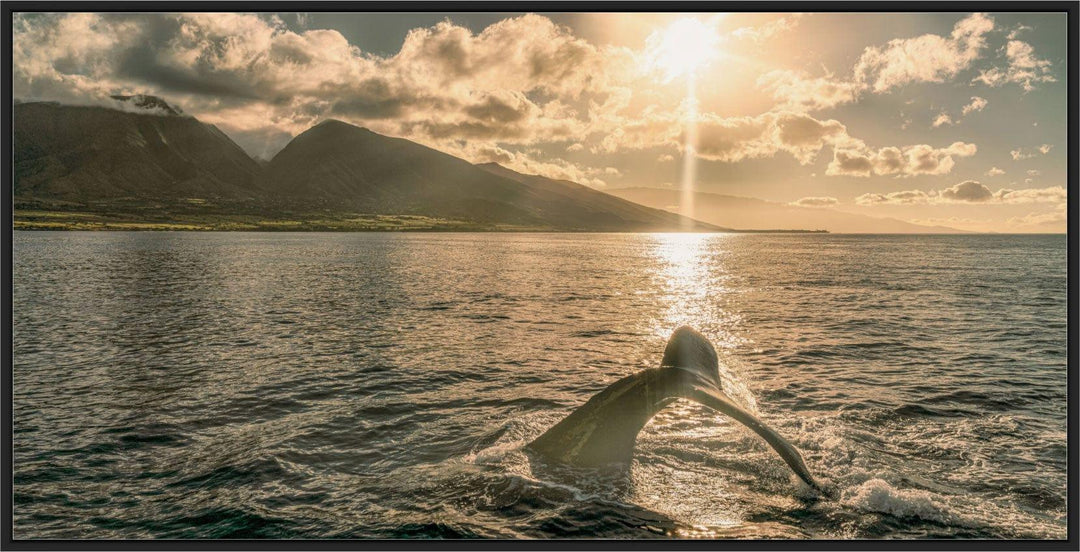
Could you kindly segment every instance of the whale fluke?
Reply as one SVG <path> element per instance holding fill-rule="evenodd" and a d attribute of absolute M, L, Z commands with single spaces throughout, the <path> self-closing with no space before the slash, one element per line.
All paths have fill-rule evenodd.
<path fill-rule="evenodd" d="M 528 448 L 559 462 L 581 466 L 598 466 L 614 463 L 628 463 L 632 456 L 637 435 L 653 416 L 679 398 L 692 400 L 734 418 L 765 439 L 804 482 L 816 489 L 821 490 L 810 474 L 798 450 L 761 420 L 732 401 L 722 390 L 716 351 L 705 337 L 686 325 L 676 330 L 668 342 L 659 368 L 648 369 L 616 381 L 529 444 Z"/>

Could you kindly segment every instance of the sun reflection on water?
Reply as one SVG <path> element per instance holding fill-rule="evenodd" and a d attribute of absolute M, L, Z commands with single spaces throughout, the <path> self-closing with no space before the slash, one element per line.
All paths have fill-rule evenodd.
<path fill-rule="evenodd" d="M 691 401 L 678 400 L 659 413 L 645 428 L 639 438 L 638 453 L 640 457 L 632 472 L 632 501 L 682 522 L 671 535 L 677 538 L 716 538 L 741 530 L 745 523 L 745 509 L 729 478 L 715 477 L 714 468 L 700 464 L 696 459 L 706 449 L 730 444 L 745 430 L 730 420 Z M 740 317 L 733 308 L 732 294 L 740 293 L 727 264 L 738 234 L 671 233 L 651 235 L 648 254 L 656 263 L 653 271 L 656 309 L 649 331 L 665 341 L 678 326 L 688 325 L 700 331 L 714 344 L 721 358 L 719 369 L 725 392 L 751 411 L 756 411 L 756 401 L 730 360 L 730 351 L 746 341 L 738 336 Z M 650 457 L 654 451 L 666 460 L 661 463 Z"/>
<path fill-rule="evenodd" d="M 658 233 L 652 235 L 653 243 L 650 253 L 657 263 L 656 277 L 658 281 L 660 314 L 653 322 L 651 332 L 664 340 L 679 326 L 688 325 L 708 336 L 719 350 L 733 348 L 743 341 L 733 332 L 739 321 L 739 316 L 723 308 L 727 302 L 723 297 L 735 291 L 729 286 L 731 277 L 726 269 L 724 261 L 730 250 L 728 242 L 738 237 L 730 234 L 690 233 Z"/>

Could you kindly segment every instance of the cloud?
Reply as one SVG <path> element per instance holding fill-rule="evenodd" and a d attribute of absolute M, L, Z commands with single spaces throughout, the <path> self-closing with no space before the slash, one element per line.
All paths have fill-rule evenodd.
<path fill-rule="evenodd" d="M 994 193 L 984 185 L 976 181 L 965 181 L 939 192 L 939 197 L 946 201 L 965 202 L 984 202 L 994 198 Z"/>
<path fill-rule="evenodd" d="M 516 158 L 515 154 L 497 146 L 489 146 L 485 145 L 477 148 L 471 157 L 478 163 L 497 163 L 501 165 L 505 165 L 514 162 Z"/>
<path fill-rule="evenodd" d="M 762 42 L 777 34 L 790 31 L 796 27 L 804 14 L 800 13 L 791 13 L 783 16 L 779 18 L 759 26 L 754 27 L 750 26 L 738 28 L 731 32 L 732 36 L 738 39 L 747 39 L 757 42 Z"/>
<path fill-rule="evenodd" d="M 969 113 L 981 111 L 990 103 L 985 99 L 977 96 L 971 96 L 971 102 L 962 108 L 962 115 L 967 116 Z"/>
<path fill-rule="evenodd" d="M 884 93 L 905 84 L 923 82 L 942 82 L 955 76 L 972 65 L 980 56 L 986 44 L 985 35 L 994 29 L 994 20 L 985 14 L 975 13 L 958 22 L 949 36 L 927 34 L 911 38 L 893 40 L 880 47 L 867 47 L 853 66 L 851 79 L 840 79 L 827 72 L 823 77 L 813 77 L 802 71 L 774 70 L 759 77 L 756 87 L 770 94 L 778 103 L 777 108 L 795 111 L 815 111 L 855 102 L 862 92 Z M 948 124 L 939 115 L 940 122 L 934 126 Z"/>
<path fill-rule="evenodd" d="M 402 136 L 439 149 L 504 161 L 550 176 L 603 186 L 604 169 L 579 165 L 525 148 L 539 144 L 555 144 L 544 151 L 611 153 L 660 146 L 685 150 L 686 108 L 663 107 L 639 67 L 640 55 L 626 48 L 590 43 L 545 16 L 530 14 L 504 19 L 476 32 L 447 20 L 408 32 L 398 53 L 382 56 L 360 50 L 334 29 L 291 29 L 277 16 L 265 14 L 59 14 L 17 14 L 14 23 L 12 88 L 17 98 L 105 104 L 111 94 L 154 94 L 164 96 L 201 120 L 219 126 L 250 152 L 268 157 L 293 136 L 326 118 L 338 118 L 386 134 Z M 792 71 L 773 71 L 759 78 L 757 85 L 778 100 L 780 107 L 758 115 L 739 117 L 700 114 L 695 154 L 703 159 L 726 162 L 788 154 L 804 165 L 814 162 L 827 147 L 834 151 L 827 174 L 885 175 L 948 174 L 956 158 L 973 154 L 976 146 L 959 142 L 943 149 L 924 145 L 872 148 L 850 136 L 844 124 L 834 119 L 811 117 L 808 112 L 850 103 L 865 91 L 882 92 L 906 82 L 933 81 L 951 76 L 979 52 L 993 21 L 979 13 L 959 21 L 949 36 L 925 35 L 866 49 L 847 80 Z M 736 38 L 762 40 L 795 26 L 798 16 L 787 16 L 753 29 L 745 27 Z M 1009 59 L 1039 69 L 1039 61 L 1015 46 Z"/>
<path fill-rule="evenodd" d="M 993 68 L 982 71 L 972 82 L 978 82 L 991 87 L 998 87 L 1008 83 L 1015 83 L 1020 85 L 1026 93 L 1034 90 L 1039 83 L 1055 82 L 1056 78 L 1051 73 L 1051 63 L 1036 56 L 1033 47 L 1028 43 L 1014 39 L 1014 34 L 1010 32 L 1009 40 L 1004 48 L 1007 60 L 1007 68 Z"/>
<path fill-rule="evenodd" d="M 409 32 L 399 53 L 392 58 L 390 66 L 408 80 L 436 87 L 446 85 L 456 89 L 467 83 L 472 90 L 510 89 L 524 91 L 537 89 L 564 96 L 576 97 L 584 91 L 601 90 L 608 84 L 607 78 L 618 71 L 619 57 L 627 53 L 616 49 L 605 51 L 573 36 L 568 28 L 557 25 L 548 18 L 533 14 L 501 20 L 475 35 L 467 29 L 445 21 L 433 27 L 416 29 Z"/>
<path fill-rule="evenodd" d="M 447 152 L 465 159 L 476 164 L 494 162 L 521 173 L 537 175 L 558 180 L 567 180 L 595 188 L 603 188 L 608 185 L 601 176 L 618 177 L 622 174 L 612 167 L 600 168 L 590 167 L 557 158 L 549 159 L 538 159 L 526 152 L 508 150 L 495 146 L 467 144 L 460 148 L 448 148 Z"/>
<path fill-rule="evenodd" d="M 837 205 L 840 201 L 836 198 L 832 197 L 805 197 L 790 203 L 790 205 L 804 207 L 828 207 Z"/>
<path fill-rule="evenodd" d="M 1012 190 L 1003 188 L 995 192 L 979 182 L 968 180 L 940 191 L 907 190 L 882 194 L 878 193 L 867 193 L 856 198 L 856 204 L 868 206 L 889 204 L 900 205 L 965 203 L 1002 204 L 1053 203 L 1064 203 L 1068 200 L 1065 188 L 1060 186 L 1037 189 Z"/>
<path fill-rule="evenodd" d="M 103 18 L 100 14 L 76 13 L 58 17 L 36 16 L 17 14 L 13 15 L 12 60 L 13 92 L 16 97 L 87 103 L 103 101 L 112 94 L 138 91 L 118 89 L 120 85 L 103 68 L 112 66 L 114 51 L 128 46 L 128 37 L 140 34 L 140 29 L 134 23 Z"/>
<path fill-rule="evenodd" d="M 1038 147 L 1029 149 L 1019 148 L 1010 151 L 1010 154 L 1014 161 L 1022 160 L 1036 157 L 1040 154 L 1045 155 L 1049 153 L 1053 146 L 1048 144 L 1043 144 Z"/>
<path fill-rule="evenodd" d="M 773 70 L 758 78 L 757 86 L 778 101 L 778 108 L 795 111 L 813 111 L 830 108 L 855 101 L 862 87 L 854 82 L 835 80 L 831 74 L 815 78 L 808 76 L 805 72 L 786 70 Z"/>
<path fill-rule="evenodd" d="M 819 120 L 806 114 L 787 112 L 769 112 L 753 117 L 737 117 L 723 118 L 712 115 L 705 115 L 698 124 L 697 131 L 698 138 L 695 150 L 698 157 L 715 161 L 734 162 L 749 158 L 770 157 L 781 151 L 791 154 L 802 164 L 809 164 L 826 145 L 846 144 L 851 142 L 844 125 L 835 120 Z"/>
<path fill-rule="evenodd" d="M 657 161 L 662 163 L 674 161 L 674 156 L 670 154 L 663 154 L 658 157 Z"/>
<path fill-rule="evenodd" d="M 699 158 L 712 161 L 737 162 L 747 159 L 772 157 L 781 152 L 787 152 L 802 164 L 811 163 L 824 147 L 859 143 L 848 135 L 845 126 L 836 120 L 820 120 L 804 113 L 781 111 L 772 111 L 753 116 L 723 117 L 710 113 L 702 113 L 696 117 L 694 154 Z M 662 146 L 675 146 L 685 153 L 688 138 L 685 124 L 679 116 L 646 112 L 642 118 L 628 121 L 605 136 L 596 152 L 611 152 L 623 149 L 640 149 Z"/>
<path fill-rule="evenodd" d="M 275 15 L 197 13 L 193 14 L 37 14 L 16 16 L 13 40 L 14 92 L 17 98 L 87 103 L 101 102 L 110 95 L 144 93 L 166 96 L 200 119 L 218 125 L 242 142 L 262 142 L 264 136 L 299 133 L 324 118 L 337 118 L 435 146 L 462 139 L 525 145 L 602 134 L 616 122 L 589 109 L 619 111 L 629 100 L 607 103 L 632 89 L 634 58 L 629 49 L 594 46 L 547 18 L 533 14 L 504 19 L 476 33 L 448 21 L 410 31 L 395 56 L 379 56 L 361 51 L 336 31 L 321 29 L 293 32 Z"/>
<path fill-rule="evenodd" d="M 1030 31 L 1034 29 L 1030 26 L 1020 24 L 1015 28 L 1010 31 L 1007 36 L 1007 40 L 1013 40 L 1019 37 L 1022 32 Z"/>
<path fill-rule="evenodd" d="M 608 184 L 598 176 L 609 173 L 603 170 L 584 166 L 560 159 L 551 159 L 543 160 L 535 159 L 519 154 L 508 166 L 513 169 L 526 174 L 535 174 L 558 180 L 568 180 L 595 188 L 605 188 Z"/>
<path fill-rule="evenodd" d="M 1006 223 L 1011 226 L 1022 227 L 1049 226 L 1054 226 L 1059 227 L 1064 231 L 1064 225 L 1067 221 L 1067 204 L 1062 203 L 1054 207 L 1054 210 L 1047 212 L 1036 212 L 1030 213 L 1021 217 L 1015 217 L 1008 219 Z"/>
<path fill-rule="evenodd" d="M 779 150 L 771 118 L 771 113 L 762 116 L 752 117 L 732 117 L 726 118 L 710 115 L 702 118 L 697 127 L 697 143 L 693 152 L 699 157 L 710 160 L 729 162 L 734 162 L 749 158 L 772 157 Z"/>
<path fill-rule="evenodd" d="M 806 113 L 786 111 L 770 111 L 756 116 L 724 117 L 709 113 L 699 114 L 695 129 L 696 143 L 692 146 L 694 154 L 700 159 L 730 163 L 751 159 L 770 158 L 780 153 L 788 153 L 803 165 L 811 164 L 825 147 L 833 148 L 833 158 L 826 171 L 826 175 L 869 176 L 873 174 L 903 176 L 948 174 L 955 164 L 954 158 L 975 155 L 977 148 L 973 143 L 956 142 L 942 149 L 923 144 L 896 147 L 870 148 L 862 141 L 849 135 L 845 126 L 835 119 L 818 119 Z M 686 152 L 688 136 L 683 124 L 677 117 L 654 115 L 631 122 L 615 130 L 604 139 L 598 151 L 610 152 L 622 149 L 639 149 L 661 146 L 675 146 Z"/>
<path fill-rule="evenodd" d="M 826 170 L 826 175 L 868 177 L 873 174 L 882 175 L 912 176 L 917 175 L 938 175 L 950 173 L 955 164 L 954 157 L 966 157 L 976 154 L 977 148 L 973 143 L 955 142 L 949 146 L 942 148 L 937 148 L 924 144 L 896 147 L 887 147 L 876 150 L 864 146 L 856 148 L 837 148 L 834 152 L 834 158 Z"/>
<path fill-rule="evenodd" d="M 908 190 L 883 194 L 869 193 L 858 196 L 855 200 L 856 204 L 869 206 L 871 205 L 892 204 L 903 205 L 924 204 L 929 203 L 930 197 L 928 193 L 918 190 Z"/>
<path fill-rule="evenodd" d="M 1005 170 L 1000 169 L 995 166 L 988 170 L 985 174 L 990 177 L 1006 174 Z"/>
<path fill-rule="evenodd" d="M 819 120 L 804 114 L 789 114 L 779 113 L 773 122 L 776 130 L 775 136 L 778 140 L 778 147 L 792 154 L 800 163 L 805 164 L 812 162 L 821 148 L 828 144 L 844 144 L 851 141 L 844 125 L 835 120 Z"/>
<path fill-rule="evenodd" d="M 979 75 L 972 80 L 972 84 L 981 83 L 991 87 L 998 87 L 1008 82 L 1008 78 L 1006 72 L 997 68 L 993 68 L 981 71 Z"/>
<path fill-rule="evenodd" d="M 826 175 L 837 176 L 843 175 L 852 176 L 870 176 L 874 171 L 874 162 L 870 157 L 854 151 L 834 150 L 834 158 L 826 170 Z"/>
<path fill-rule="evenodd" d="M 926 218 L 909 219 L 908 222 L 928 226 L 947 226 L 956 228 L 960 228 L 964 226 L 977 225 L 981 225 L 991 223 L 993 219 L 976 219 L 960 217 L 932 217 Z"/>
<path fill-rule="evenodd" d="M 538 105 L 521 92 L 506 90 L 496 90 L 491 92 L 468 92 L 453 101 L 456 110 L 445 109 L 450 103 L 439 105 L 430 110 L 422 110 L 395 118 L 400 129 L 399 133 L 411 136 L 426 137 L 437 141 L 456 140 L 477 140 L 528 145 L 544 141 L 565 141 L 578 138 L 584 133 L 587 123 L 572 117 L 550 116 L 545 108 Z"/>
<path fill-rule="evenodd" d="M 1067 192 L 1065 188 L 1061 186 L 1054 186 L 1045 188 L 1013 190 L 1002 189 L 995 193 L 995 197 L 1003 203 L 1021 204 L 1026 203 L 1063 203 L 1067 202 Z"/>
<path fill-rule="evenodd" d="M 949 37 L 931 34 L 905 39 L 894 39 L 882 47 L 870 47 L 865 50 L 854 66 L 855 82 L 867 84 L 874 92 L 880 93 L 909 83 L 926 82 L 942 82 L 957 75 L 961 71 L 968 68 L 979 56 L 986 44 L 985 35 L 994 29 L 994 20 L 985 14 L 975 13 L 958 22 Z"/>
<path fill-rule="evenodd" d="M 983 98 L 976 96 L 972 96 L 970 102 L 962 107 L 961 112 L 961 118 L 953 119 L 946 111 L 942 111 L 933 119 L 932 126 L 935 128 L 946 125 L 952 125 L 960 123 L 968 114 L 982 110 L 988 105 L 988 101 Z"/>
<path fill-rule="evenodd" d="M 595 153 L 610 153 L 622 150 L 636 150 L 658 146 L 674 145 L 679 147 L 684 142 L 679 138 L 684 124 L 673 114 L 659 114 L 647 108 L 640 116 L 632 118 L 622 117 L 612 117 L 613 126 L 603 137 L 598 145 L 591 150 Z"/>
<path fill-rule="evenodd" d="M 1009 67 L 1007 75 L 1009 82 L 1019 83 L 1026 92 L 1034 89 L 1034 83 L 1056 82 L 1056 80 L 1050 73 L 1051 62 L 1037 58 L 1034 53 L 1034 49 L 1030 44 L 1016 40 L 1010 40 L 1006 46 L 1006 54 L 1009 61 Z"/>
<path fill-rule="evenodd" d="M 951 118 L 947 113 L 943 111 L 932 121 L 932 126 L 936 128 L 945 125 L 950 125 L 954 124 Z"/>

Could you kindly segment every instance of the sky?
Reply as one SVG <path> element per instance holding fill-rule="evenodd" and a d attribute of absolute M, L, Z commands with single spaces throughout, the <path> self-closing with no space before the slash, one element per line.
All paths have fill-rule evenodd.
<path fill-rule="evenodd" d="M 270 158 L 293 137 L 326 118 L 344 120 L 384 134 L 408 138 L 474 162 L 498 162 L 517 171 L 576 181 L 602 190 L 631 187 L 685 188 L 977 231 L 1012 232 L 1064 232 L 1066 196 L 1067 21 L 1064 13 L 798 14 L 333 13 L 191 14 L 69 14 L 16 14 L 13 41 L 13 93 L 18 100 L 110 105 L 112 94 L 154 94 L 224 131 L 253 156 Z"/>

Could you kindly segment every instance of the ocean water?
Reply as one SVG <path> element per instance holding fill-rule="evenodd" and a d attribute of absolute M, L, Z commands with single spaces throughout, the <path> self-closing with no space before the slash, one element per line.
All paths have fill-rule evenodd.
<path fill-rule="evenodd" d="M 897 236 L 678 234 L 339 234 L 15 232 L 13 270 L 14 536 L 21 538 L 1066 538 L 1066 236 Z M 791 440 L 832 496 L 821 497 L 801 484 L 763 441 L 741 425 L 694 403 L 678 401 L 643 430 L 631 466 L 590 471 L 552 465 L 521 450 L 523 445 L 618 378 L 658 364 L 667 336 L 684 323 L 709 336 L 720 353 L 725 390 Z"/>

